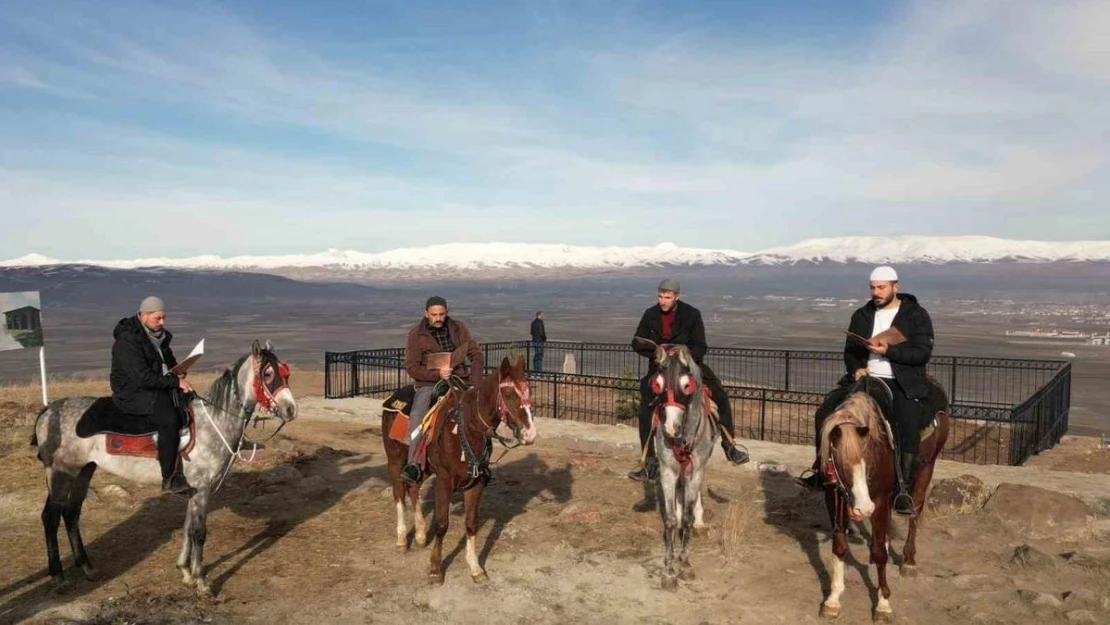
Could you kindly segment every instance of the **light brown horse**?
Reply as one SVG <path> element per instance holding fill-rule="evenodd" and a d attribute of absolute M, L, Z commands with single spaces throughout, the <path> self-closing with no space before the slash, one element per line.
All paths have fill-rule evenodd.
<path fill-rule="evenodd" d="M 435 474 L 435 543 L 432 551 L 429 582 L 443 583 L 442 544 L 449 525 L 450 500 L 454 492 L 463 490 L 467 541 L 466 557 L 474 582 L 480 582 L 488 578 L 477 557 L 476 537 L 480 499 L 489 477 L 488 464 L 494 438 L 507 446 L 532 445 L 538 433 L 531 412 L 530 390 L 524 371 L 524 358 L 519 356 L 515 366 L 505 357 L 498 369 L 489 376 L 479 378 L 472 387 L 462 390 L 459 383 L 453 384 L 439 407 L 440 411 L 432 431 L 425 433 L 428 475 Z M 412 484 L 401 480 L 401 471 L 408 456 L 408 445 L 389 436 L 398 412 L 387 402 L 382 417 L 382 433 L 393 489 L 393 498 L 397 512 L 397 547 L 406 551 L 408 530 L 405 518 L 405 497 L 412 507 L 415 529 L 414 545 L 425 546 L 427 528 L 421 509 L 419 492 L 422 483 Z M 503 421 L 513 432 L 513 439 L 502 438 L 496 431 Z"/>
<path fill-rule="evenodd" d="M 864 377 L 822 425 L 820 462 L 826 478 L 826 506 L 834 529 L 832 547 L 834 558 L 830 593 L 821 606 L 821 615 L 831 619 L 838 618 L 840 611 L 839 599 L 844 590 L 844 558 L 848 550 L 846 537 L 847 517 L 858 523 L 869 517 L 871 521 L 870 556 L 877 569 L 880 595 L 872 617 L 877 621 L 889 621 L 893 614 L 889 601 L 891 593 L 885 571 L 889 553 L 889 532 L 893 499 L 897 484 L 894 462 L 893 438 L 873 393 L 889 393 L 889 388 L 872 378 Z M 915 505 L 903 553 L 902 575 L 909 578 L 916 574 L 916 531 L 923 512 L 927 491 L 935 465 L 949 434 L 948 397 L 938 383 L 930 377 L 931 395 L 926 408 L 929 423 L 921 443 L 921 465 L 910 488 Z"/>

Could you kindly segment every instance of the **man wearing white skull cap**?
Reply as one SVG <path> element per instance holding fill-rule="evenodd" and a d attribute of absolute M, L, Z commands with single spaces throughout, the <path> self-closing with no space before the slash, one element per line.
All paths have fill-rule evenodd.
<path fill-rule="evenodd" d="M 867 375 L 881 378 L 892 391 L 891 424 L 896 438 L 898 489 L 894 502 L 894 512 L 904 515 L 913 515 L 914 503 L 907 487 L 913 483 L 917 466 L 925 406 L 930 396 L 930 388 L 925 371 L 934 347 L 934 332 L 930 315 L 913 294 L 900 292 L 899 276 L 893 267 L 879 265 L 870 274 L 870 301 L 855 311 L 850 320 L 848 332 L 863 337 L 872 337 L 894 328 L 906 338 L 905 342 L 893 344 L 881 340 L 873 341 L 866 346 L 849 338 L 845 340 L 844 359 L 847 372 L 816 413 L 818 439 L 823 420 L 843 401 L 851 384 Z M 806 487 L 817 488 L 821 486 L 822 477 L 816 460 L 810 477 L 798 481 Z"/>

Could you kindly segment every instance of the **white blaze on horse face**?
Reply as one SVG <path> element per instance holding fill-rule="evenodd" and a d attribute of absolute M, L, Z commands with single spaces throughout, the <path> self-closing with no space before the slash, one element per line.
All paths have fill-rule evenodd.
<path fill-rule="evenodd" d="M 274 402 L 277 407 L 279 413 L 285 421 L 290 421 L 296 418 L 297 410 L 297 405 L 291 390 L 287 387 L 280 390 L 274 397 Z"/>
<path fill-rule="evenodd" d="M 522 439 L 525 445 L 530 445 L 535 442 L 537 435 L 537 428 L 529 405 L 523 405 L 523 411 L 526 418 L 526 426 L 522 433 Z"/>
<path fill-rule="evenodd" d="M 668 405 L 664 407 L 664 426 L 666 434 L 671 438 L 675 437 L 681 424 L 685 410 L 678 406 L 672 405 Z"/>
<path fill-rule="evenodd" d="M 870 497 L 866 476 L 866 461 L 862 460 L 852 468 L 852 493 L 854 498 L 855 508 L 865 518 L 870 518 L 876 509 Z"/>

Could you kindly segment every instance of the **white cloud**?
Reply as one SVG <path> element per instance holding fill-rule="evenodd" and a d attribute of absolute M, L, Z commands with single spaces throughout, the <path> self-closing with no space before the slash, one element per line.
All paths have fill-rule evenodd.
<path fill-rule="evenodd" d="M 48 229 L 0 235 L 4 247 L 72 256 L 117 256 L 69 225 L 104 221 L 134 235 L 112 245 L 136 246 L 150 231 L 140 223 L 154 205 L 209 227 L 249 231 L 263 214 L 270 220 L 270 238 L 307 251 L 363 241 L 369 252 L 413 234 L 422 216 L 445 215 L 451 228 L 431 227 L 428 243 L 495 238 L 601 244 L 649 244 L 668 239 L 690 246 L 754 249 L 816 235 L 980 232 L 1013 237 L 1110 237 L 1099 200 L 1110 192 L 1110 123 L 1102 109 L 1110 94 L 1110 7 L 1088 2 L 1018 3 L 920 2 L 897 14 L 870 39 L 827 51 L 816 45 L 750 43 L 695 21 L 669 32 L 620 18 L 601 40 L 577 35 L 559 6 L 532 6 L 533 14 L 553 24 L 542 58 L 506 59 L 502 68 L 415 63 L 396 50 L 354 59 L 316 41 L 276 37 L 265 26 L 216 9 L 135 4 L 74 5 L 66 11 L 26 3 L 0 26 L 0 93 L 52 93 L 62 100 L 52 108 L 0 110 L 0 207 L 38 211 L 29 223 L 55 223 Z M 184 251 L 234 253 L 245 241 L 227 240 L 221 249 L 191 248 Z M 173 124 L 146 119 L 161 109 L 173 112 Z M 45 240 L 83 251 L 48 249 Z M 1048 207 L 1054 216 L 1047 224 L 1037 216 Z"/>

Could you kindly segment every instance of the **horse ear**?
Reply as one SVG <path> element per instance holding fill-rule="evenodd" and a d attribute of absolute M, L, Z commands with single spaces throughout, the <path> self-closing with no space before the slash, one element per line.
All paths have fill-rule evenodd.
<path fill-rule="evenodd" d="M 252 342 L 252 356 L 257 357 L 260 355 L 261 349 L 260 345 L 257 339 Z"/>
<path fill-rule="evenodd" d="M 521 374 L 522 378 L 525 368 L 525 363 L 523 355 L 518 355 L 518 358 L 514 368 L 517 373 Z"/>
<path fill-rule="evenodd" d="M 499 371 L 502 377 L 510 377 L 512 372 L 512 366 L 510 361 L 508 357 L 506 356 L 501 363 Z"/>
<path fill-rule="evenodd" d="M 265 347 L 266 351 L 274 352 L 274 347 L 270 339 L 267 339 L 265 343 Z"/>
<path fill-rule="evenodd" d="M 661 346 L 657 346 L 655 350 L 654 360 L 656 364 L 661 364 L 666 357 L 666 353 L 665 349 Z"/>

